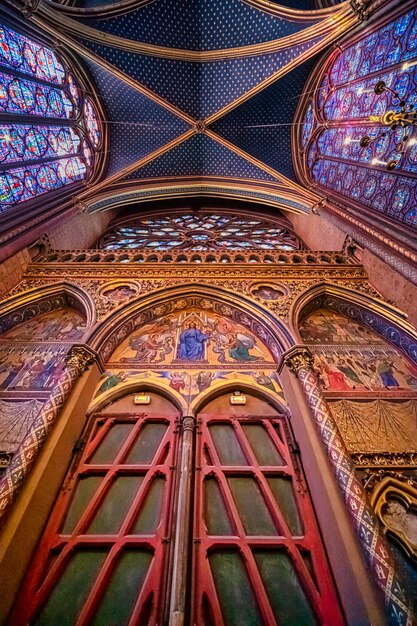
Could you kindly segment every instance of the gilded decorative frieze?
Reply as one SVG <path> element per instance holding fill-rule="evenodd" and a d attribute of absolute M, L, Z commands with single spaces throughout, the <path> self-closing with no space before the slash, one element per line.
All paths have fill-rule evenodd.
<path fill-rule="evenodd" d="M 29 265 L 26 272 L 26 277 L 47 278 L 56 278 L 69 277 L 110 278 L 115 277 L 136 279 L 161 277 L 168 278 L 173 276 L 191 279 L 202 277 L 218 278 L 271 279 L 280 281 L 296 279 L 301 280 L 309 279 L 352 280 L 356 279 L 367 280 L 367 276 L 362 266 L 340 265 L 310 265 L 298 264 L 278 265 L 274 266 L 260 263 L 254 264 L 196 264 L 191 266 L 186 264 L 158 264 L 154 263 L 140 264 L 128 263 L 124 264 L 106 263 L 95 264 L 47 263 Z"/>
<path fill-rule="evenodd" d="M 351 453 L 352 460 L 356 467 L 417 467 L 417 453 L 415 452 L 394 453 L 388 452 L 380 452 L 376 453 Z"/>
<path fill-rule="evenodd" d="M 77 285 L 88 293 L 95 305 L 97 321 L 100 321 L 119 307 L 138 297 L 163 288 L 195 282 L 216 286 L 226 291 L 250 297 L 283 321 L 287 321 L 290 308 L 296 297 L 308 288 L 324 280 L 347 287 L 374 297 L 381 297 L 369 284 L 363 269 L 357 266 L 289 266 L 271 267 L 264 265 L 203 266 L 197 265 L 192 266 L 157 264 L 136 265 L 130 264 L 72 264 L 43 263 L 30 265 L 23 280 L 6 297 L 51 284 L 56 284 L 65 280 Z"/>

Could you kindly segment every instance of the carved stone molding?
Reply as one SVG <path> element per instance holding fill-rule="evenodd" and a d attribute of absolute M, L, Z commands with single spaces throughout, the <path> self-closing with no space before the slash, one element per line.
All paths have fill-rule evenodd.
<path fill-rule="evenodd" d="M 181 426 L 182 424 L 183 431 L 194 431 L 194 430 L 196 426 L 196 418 L 192 416 L 183 416 L 181 422 Z"/>
<path fill-rule="evenodd" d="M 385 533 L 391 537 L 406 553 L 411 558 L 417 562 L 417 490 L 415 485 L 409 484 L 392 477 L 385 477 L 381 482 L 377 484 L 370 496 L 370 501 Z"/>

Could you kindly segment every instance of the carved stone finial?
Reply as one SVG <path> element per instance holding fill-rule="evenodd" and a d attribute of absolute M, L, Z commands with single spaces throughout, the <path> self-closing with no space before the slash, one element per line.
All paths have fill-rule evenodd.
<path fill-rule="evenodd" d="M 306 368 L 312 369 L 314 362 L 314 358 L 312 354 L 308 348 L 298 348 L 284 356 L 284 362 L 290 370 L 293 373 L 297 374 L 299 370 Z"/>
<path fill-rule="evenodd" d="M 74 346 L 69 352 L 66 358 L 66 363 L 71 366 L 77 368 L 80 374 L 87 369 L 87 367 L 93 363 L 96 357 L 88 350 L 84 347 L 80 346 Z"/>

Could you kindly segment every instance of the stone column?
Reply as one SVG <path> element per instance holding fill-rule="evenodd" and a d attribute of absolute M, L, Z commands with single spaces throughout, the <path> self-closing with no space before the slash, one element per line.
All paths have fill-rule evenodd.
<path fill-rule="evenodd" d="M 296 346 L 283 355 L 280 369 L 284 364 L 296 375 L 300 382 L 325 449 L 332 469 L 343 496 L 361 546 L 370 567 L 376 583 L 383 593 L 390 624 L 400 626 L 410 626 L 414 624 L 412 608 L 397 574 L 389 546 L 369 503 L 363 486 L 357 475 L 348 451 L 340 435 L 336 422 L 324 397 L 313 368 L 313 355 L 307 348 Z"/>
<path fill-rule="evenodd" d="M 19 447 L 0 482 L 0 522 L 4 521 L 24 482 L 35 462 L 49 434 L 53 428 L 76 382 L 84 371 L 96 358 L 95 353 L 86 347 L 78 345 L 72 347 L 66 357 L 66 364 L 60 377 L 43 407 L 31 426 L 24 439 Z"/>
<path fill-rule="evenodd" d="M 192 463 L 193 459 L 193 444 L 196 421 L 193 416 L 184 416 L 181 423 L 183 432 L 180 462 L 180 474 L 178 490 L 178 508 L 175 533 L 171 595 L 169 626 L 184 626 L 187 593 L 187 577 L 190 555 L 190 538 L 191 514 L 190 516 L 192 479 L 193 471 Z"/>

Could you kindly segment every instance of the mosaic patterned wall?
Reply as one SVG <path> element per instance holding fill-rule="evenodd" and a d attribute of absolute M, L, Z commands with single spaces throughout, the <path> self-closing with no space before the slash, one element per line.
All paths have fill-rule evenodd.
<path fill-rule="evenodd" d="M 417 52 L 417 10 L 412 10 L 332 57 L 331 61 L 312 99 L 306 105 L 300 139 L 304 162 L 303 169 L 307 170 L 310 178 L 322 187 L 335 192 L 408 225 L 417 225 L 417 138 L 416 129 L 412 132 L 399 128 L 394 132 L 384 133 L 384 127 L 378 122 L 369 123 L 369 116 L 378 116 L 389 110 L 400 111 L 400 98 L 413 105 L 417 104 L 417 66 L 415 59 Z M 379 80 L 384 80 L 387 86 L 399 94 L 399 99 L 386 91 L 381 95 L 374 94 L 374 87 Z M 359 141 L 365 134 L 374 140 L 368 148 L 360 147 Z M 404 134 L 409 135 L 406 149 L 399 153 L 398 146 Z M 383 164 L 391 160 L 398 162 L 394 170 L 388 173 Z"/>
<path fill-rule="evenodd" d="M 5 26 L 0 26 L 0 165 L 5 166 L 0 174 L 0 214 L 12 206 L 73 182 L 83 180 L 90 176 L 94 161 L 94 153 L 101 143 L 101 136 L 96 110 L 90 98 L 84 96 L 74 77 L 54 51 Z M 27 123 L 27 116 L 37 116 L 32 124 Z M 24 122 L 20 122 L 19 116 L 26 116 Z M 58 120 L 62 120 L 61 124 L 55 125 Z"/>

